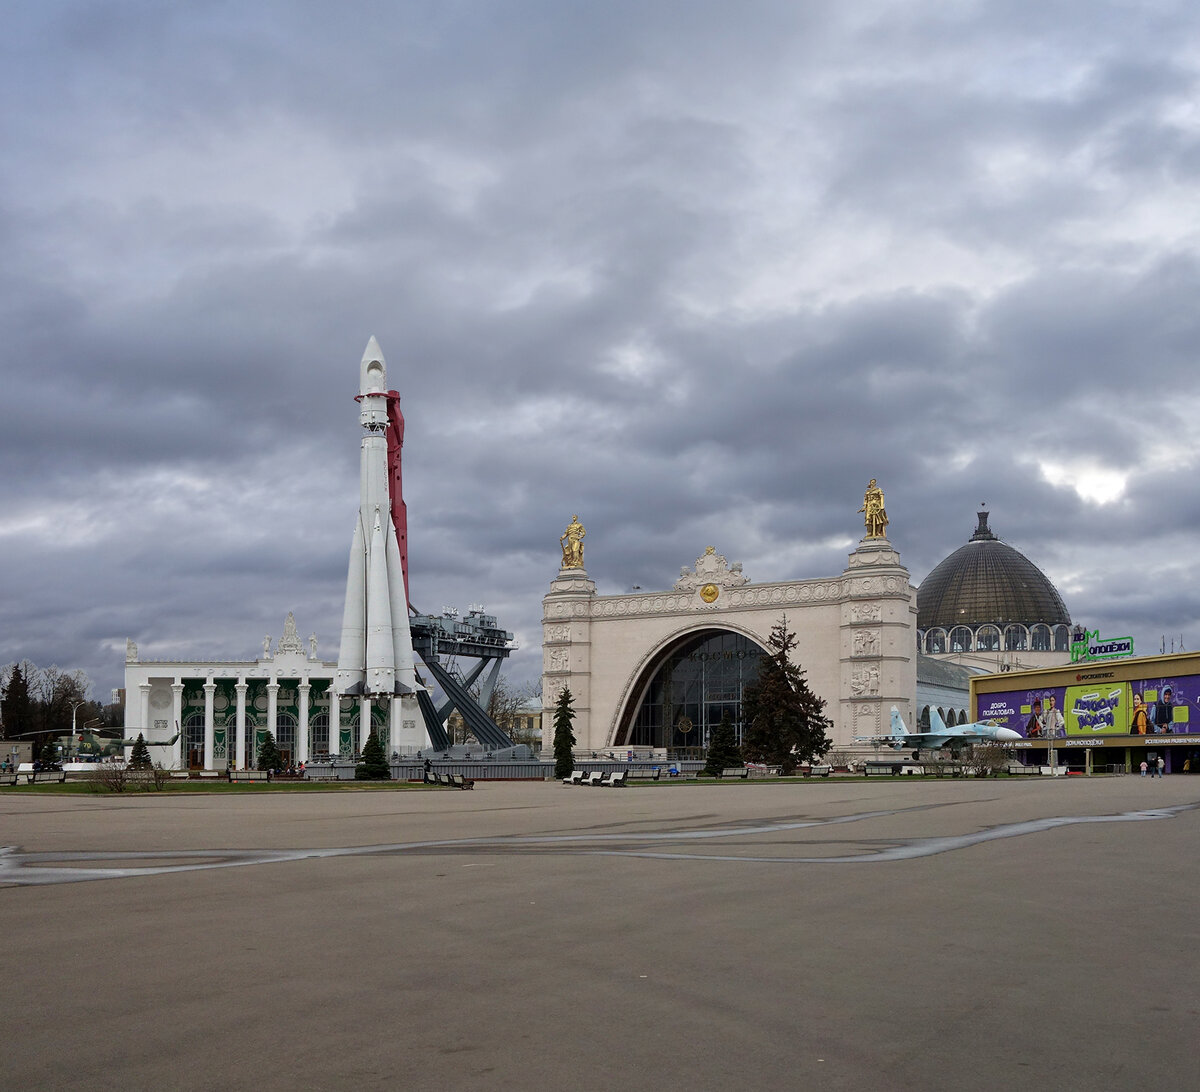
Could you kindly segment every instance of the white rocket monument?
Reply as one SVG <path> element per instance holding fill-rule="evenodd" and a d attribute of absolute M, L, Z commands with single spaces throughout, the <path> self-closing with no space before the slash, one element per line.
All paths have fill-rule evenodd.
<path fill-rule="evenodd" d="M 361 750 L 370 731 L 372 709 L 385 711 L 387 729 L 378 733 L 388 755 L 402 746 L 420 748 L 428 744 L 417 700 L 417 684 L 409 621 L 407 585 L 407 524 L 401 488 L 400 459 L 404 425 L 399 409 L 399 394 L 388 389 L 386 363 L 376 339 L 372 336 L 361 359 L 359 401 L 361 426 L 360 505 L 351 544 L 341 641 L 335 685 L 336 697 L 360 699 L 360 729 L 354 747 Z M 345 749 L 344 714 L 336 719 L 340 732 L 329 740 L 331 752 Z"/>

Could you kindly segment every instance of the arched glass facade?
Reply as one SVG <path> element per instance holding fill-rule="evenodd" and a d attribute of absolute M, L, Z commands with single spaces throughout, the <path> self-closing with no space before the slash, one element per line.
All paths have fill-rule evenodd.
<path fill-rule="evenodd" d="M 276 730 L 276 742 L 285 766 L 290 765 L 297 757 L 296 747 L 298 723 L 295 717 L 287 713 L 278 713 L 277 717 Z"/>
<path fill-rule="evenodd" d="M 685 637 L 665 650 L 642 678 L 640 703 L 618 731 L 615 746 L 647 746 L 672 749 L 706 746 L 713 730 L 720 722 L 725 711 L 730 713 L 739 742 L 742 735 L 742 698 L 745 687 L 756 679 L 764 650 L 748 638 L 731 632 L 707 630 Z"/>
<path fill-rule="evenodd" d="M 194 769 L 203 768 L 204 758 L 205 720 L 202 713 L 193 713 L 186 718 L 183 729 L 185 738 L 184 750 L 186 762 L 186 768 Z"/>

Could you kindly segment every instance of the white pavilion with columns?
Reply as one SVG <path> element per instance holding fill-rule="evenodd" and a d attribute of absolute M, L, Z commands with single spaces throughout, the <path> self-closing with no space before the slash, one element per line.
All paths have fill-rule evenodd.
<path fill-rule="evenodd" d="M 254 767 L 258 750 L 270 731 L 288 764 L 300 764 L 331 753 L 349 756 L 365 744 L 372 721 L 383 740 L 389 738 L 386 710 L 373 709 L 369 699 L 341 699 L 336 690 L 336 663 L 318 659 L 315 634 L 305 644 L 299 639 L 293 614 L 288 614 L 282 636 L 273 649 L 271 637 L 264 638 L 262 655 L 253 660 L 187 661 L 141 659 L 134 641 L 127 641 L 125 672 L 126 696 L 125 737 L 133 740 L 141 733 L 152 747 L 151 756 L 166 768 L 220 770 Z M 331 737 L 330 707 L 339 712 Z"/>

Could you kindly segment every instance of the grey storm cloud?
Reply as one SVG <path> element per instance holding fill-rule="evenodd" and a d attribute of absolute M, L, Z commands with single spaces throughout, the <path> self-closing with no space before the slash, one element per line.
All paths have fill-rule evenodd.
<path fill-rule="evenodd" d="M 1164 632 L 1200 642 L 1200 577 L 1187 546 L 1199 520 L 1197 398 L 1200 124 L 1196 112 L 1200 19 L 1186 3 L 943 4 L 641 3 L 175 3 L 49 0 L 5 13 L 0 45 L 0 376 L 0 572 L 0 664 L 22 658 L 87 670 L 101 695 L 119 683 L 126 636 L 155 656 L 250 656 L 290 609 L 327 655 L 336 645 L 357 485 L 356 365 L 369 335 L 377 334 L 404 402 L 413 600 L 425 611 L 484 602 L 519 638 L 515 680 L 539 674 L 540 599 L 558 566 L 557 537 L 574 511 L 588 527 L 587 567 L 603 591 L 663 587 L 711 543 L 761 581 L 838 573 L 862 528 L 855 511 L 870 476 L 887 489 L 892 537 L 917 581 L 969 536 L 983 501 L 999 534 L 1048 571 L 1076 618 L 1155 647 Z"/>

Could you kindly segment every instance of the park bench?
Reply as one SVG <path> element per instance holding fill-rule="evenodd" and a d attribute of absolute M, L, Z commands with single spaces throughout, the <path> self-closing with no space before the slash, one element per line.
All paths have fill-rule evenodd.
<path fill-rule="evenodd" d="M 61 769 L 56 770 L 50 770 L 30 771 L 25 773 L 27 784 L 42 783 L 65 783 L 66 779 L 66 772 Z"/>
<path fill-rule="evenodd" d="M 621 770 L 610 773 L 598 783 L 600 787 L 624 787 L 628 771 L 626 770 Z"/>
<path fill-rule="evenodd" d="M 870 776 L 876 774 L 895 776 L 906 774 L 918 775 L 925 773 L 924 766 L 914 763 L 907 763 L 899 761 L 869 761 L 864 763 L 864 776 Z"/>
<path fill-rule="evenodd" d="M 0 772 L 0 786 L 16 786 L 18 782 L 18 773 L 16 769 L 9 771 Z"/>
<path fill-rule="evenodd" d="M 228 773 L 228 779 L 230 783 L 239 783 L 243 782 L 254 783 L 265 783 L 271 781 L 271 776 L 270 771 L 264 770 L 230 770 Z"/>
<path fill-rule="evenodd" d="M 594 771 L 585 775 L 579 784 L 587 786 L 595 786 L 600 784 L 604 776 L 603 771 Z"/>
<path fill-rule="evenodd" d="M 174 780 L 188 780 L 190 776 L 188 771 L 174 770 L 169 772 L 170 778 Z"/>
<path fill-rule="evenodd" d="M 563 784 L 568 785 L 576 785 L 580 784 L 584 776 L 584 772 L 581 770 L 574 770 L 569 776 L 562 779 Z"/>
<path fill-rule="evenodd" d="M 829 777 L 832 772 L 832 766 L 825 764 L 814 764 L 802 768 L 802 775 L 805 777 Z"/>
<path fill-rule="evenodd" d="M 656 781 L 660 780 L 661 770 L 657 767 L 650 769 L 634 769 L 628 771 L 628 779 L 633 780 L 651 780 Z"/>
<path fill-rule="evenodd" d="M 443 773 L 438 771 L 429 771 L 424 778 L 424 783 L 439 787 L 444 787 L 462 789 L 473 789 L 475 781 L 460 774 Z"/>
<path fill-rule="evenodd" d="M 756 778 L 778 776 L 782 775 L 782 767 L 777 765 L 767 766 L 755 766 L 751 765 L 746 767 L 750 777 Z"/>
<path fill-rule="evenodd" d="M 744 767 L 727 767 L 721 770 L 721 778 L 734 778 L 747 779 L 750 771 Z"/>

